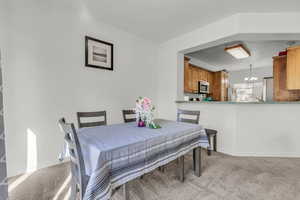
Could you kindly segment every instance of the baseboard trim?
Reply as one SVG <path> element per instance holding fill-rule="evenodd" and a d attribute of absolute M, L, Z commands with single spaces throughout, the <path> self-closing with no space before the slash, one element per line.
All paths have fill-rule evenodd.
<path fill-rule="evenodd" d="M 237 157 L 260 157 L 273 158 L 271 157 L 278 158 L 300 158 L 300 155 L 291 152 L 277 153 L 273 153 L 251 152 L 232 152 L 218 151 L 221 153 L 232 156 Z"/>

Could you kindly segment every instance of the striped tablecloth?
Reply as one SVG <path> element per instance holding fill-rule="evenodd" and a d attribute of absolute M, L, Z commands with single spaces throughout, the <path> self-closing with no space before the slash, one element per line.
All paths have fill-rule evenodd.
<path fill-rule="evenodd" d="M 156 120 L 163 127 L 159 129 L 141 128 L 136 126 L 136 123 L 117 124 L 113 125 L 79 129 L 78 134 L 81 147 L 85 163 L 86 172 L 90 177 L 84 198 L 86 200 L 106 200 L 111 197 L 112 189 L 170 162 L 183 155 L 195 148 L 200 146 L 206 148 L 209 146 L 208 140 L 203 127 L 199 125 L 163 120 Z"/>

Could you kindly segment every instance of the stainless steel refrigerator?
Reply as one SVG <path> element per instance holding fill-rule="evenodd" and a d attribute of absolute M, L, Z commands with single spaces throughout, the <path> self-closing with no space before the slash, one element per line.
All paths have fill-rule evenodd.
<path fill-rule="evenodd" d="M 265 77 L 263 80 L 264 87 L 263 90 L 263 100 L 269 102 L 269 101 L 273 101 L 273 87 L 274 89 L 273 84 L 273 77 Z"/>

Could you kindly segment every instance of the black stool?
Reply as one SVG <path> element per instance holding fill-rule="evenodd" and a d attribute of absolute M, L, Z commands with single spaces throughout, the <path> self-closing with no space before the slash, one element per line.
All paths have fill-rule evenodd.
<path fill-rule="evenodd" d="M 217 151 L 217 131 L 212 129 L 205 129 L 209 142 L 210 146 L 211 146 L 211 138 L 213 138 L 213 150 L 216 151 Z M 195 171 L 195 157 L 196 153 L 194 148 L 193 153 L 193 168 Z M 211 149 L 209 148 L 208 147 L 207 152 L 208 156 L 211 156 Z"/>
<path fill-rule="evenodd" d="M 217 131 L 212 129 L 205 129 L 209 142 L 210 146 L 211 144 L 211 138 L 213 138 L 213 150 L 216 151 L 217 151 Z M 207 149 L 207 153 L 210 157 L 211 153 L 211 149 L 209 149 L 211 148 Z"/>

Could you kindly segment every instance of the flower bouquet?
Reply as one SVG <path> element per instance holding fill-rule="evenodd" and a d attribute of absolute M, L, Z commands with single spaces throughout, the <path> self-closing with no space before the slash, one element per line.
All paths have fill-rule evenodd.
<path fill-rule="evenodd" d="M 136 106 L 135 110 L 136 112 L 136 116 L 137 122 L 139 127 L 143 127 L 146 126 L 152 128 L 160 128 L 160 126 L 155 124 L 153 121 L 154 116 L 153 113 L 155 109 L 155 108 L 152 104 L 152 100 L 146 97 L 138 97 L 136 101 Z"/>

